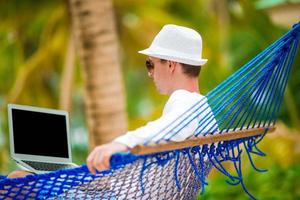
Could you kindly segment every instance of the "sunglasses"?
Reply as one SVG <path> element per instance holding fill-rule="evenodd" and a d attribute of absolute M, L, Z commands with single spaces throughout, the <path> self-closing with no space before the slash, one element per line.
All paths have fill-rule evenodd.
<path fill-rule="evenodd" d="M 152 61 L 149 59 L 147 59 L 145 63 L 147 70 L 150 71 L 154 69 L 154 65 L 153 61 Z"/>

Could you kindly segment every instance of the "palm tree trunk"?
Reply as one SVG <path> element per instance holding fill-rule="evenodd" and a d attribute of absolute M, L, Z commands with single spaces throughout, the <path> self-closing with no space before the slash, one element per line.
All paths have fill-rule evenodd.
<path fill-rule="evenodd" d="M 112 2 L 111 0 L 69 0 L 73 27 L 73 31 L 75 35 L 75 43 L 79 51 L 83 69 L 84 89 L 84 93 L 86 110 L 87 122 L 89 133 L 89 144 L 91 149 L 96 145 L 111 141 L 112 139 L 121 134 L 127 129 L 127 117 L 125 113 L 125 100 L 120 65 L 118 39 L 117 37 Z"/>
<path fill-rule="evenodd" d="M 75 66 L 75 52 L 73 36 L 71 33 L 70 36 L 68 43 L 68 47 L 66 53 L 65 61 L 62 74 L 62 80 L 60 84 L 59 107 L 59 108 L 63 110 L 67 110 L 69 112 L 71 111 L 72 93 L 72 89 Z"/>

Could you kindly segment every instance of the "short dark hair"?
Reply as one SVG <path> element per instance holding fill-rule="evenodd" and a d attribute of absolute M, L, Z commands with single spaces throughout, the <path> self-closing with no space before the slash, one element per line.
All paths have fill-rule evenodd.
<path fill-rule="evenodd" d="M 181 63 L 180 63 L 182 67 L 183 73 L 190 77 L 194 78 L 199 76 L 201 70 L 201 66 L 195 66 L 187 64 Z"/>
<path fill-rule="evenodd" d="M 189 77 L 194 78 L 199 76 L 201 70 L 201 66 L 195 66 L 187 64 L 181 63 L 180 64 L 182 67 L 183 73 Z M 159 60 L 163 63 L 167 61 L 168 60 L 162 59 Z"/>

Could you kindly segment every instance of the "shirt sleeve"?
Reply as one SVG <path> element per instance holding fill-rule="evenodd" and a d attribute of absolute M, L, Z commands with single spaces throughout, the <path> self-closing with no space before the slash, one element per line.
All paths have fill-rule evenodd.
<path fill-rule="evenodd" d="M 139 144 L 143 144 L 146 142 L 152 141 L 152 142 L 162 138 L 169 138 L 174 141 L 178 141 L 183 140 L 194 133 L 195 129 L 196 131 L 197 124 L 196 120 L 190 120 L 192 116 L 191 113 L 186 112 L 187 110 L 186 106 L 179 102 L 173 104 L 170 112 L 166 113 L 156 120 L 148 123 L 144 126 L 132 131 L 127 132 L 126 134 L 118 137 L 114 141 L 125 145 L 131 148 Z M 185 115 L 182 114 L 185 113 Z"/>

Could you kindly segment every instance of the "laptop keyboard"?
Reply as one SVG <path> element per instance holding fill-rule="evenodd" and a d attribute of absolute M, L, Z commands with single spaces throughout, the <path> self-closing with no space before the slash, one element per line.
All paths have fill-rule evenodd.
<path fill-rule="evenodd" d="M 37 170 L 46 171 L 52 171 L 64 168 L 71 168 L 75 166 L 68 164 L 51 163 L 36 162 L 32 161 L 26 161 L 22 160 L 23 162 L 27 164 L 33 168 Z"/>

